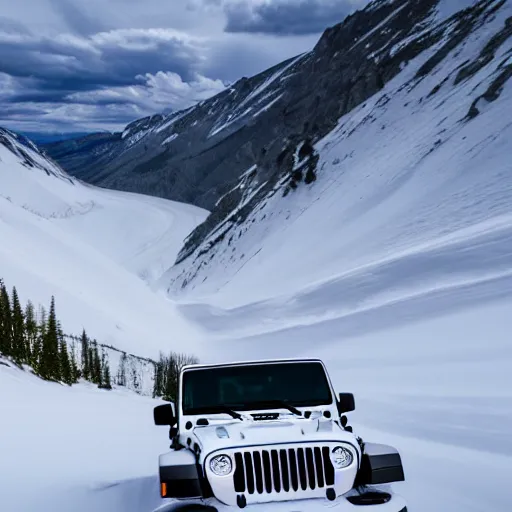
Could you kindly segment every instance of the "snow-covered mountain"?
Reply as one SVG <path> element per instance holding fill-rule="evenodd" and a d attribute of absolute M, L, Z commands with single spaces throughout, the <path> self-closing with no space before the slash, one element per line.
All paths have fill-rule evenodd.
<path fill-rule="evenodd" d="M 93 184 L 114 189 L 143 193 L 187 203 L 210 209 L 220 197 L 231 188 L 230 183 L 235 183 L 241 171 L 258 157 L 254 148 L 262 146 L 272 140 L 273 126 L 279 126 L 274 120 L 265 120 L 266 131 L 261 132 L 260 119 L 267 118 L 265 114 L 279 104 L 287 85 L 287 80 L 294 75 L 304 57 L 299 57 L 280 64 L 255 77 L 242 79 L 219 95 L 186 110 L 165 115 L 155 115 L 135 121 L 127 126 L 123 132 L 110 134 L 98 133 L 75 139 L 62 141 L 43 145 L 45 151 L 71 174 Z"/>
<path fill-rule="evenodd" d="M 190 237 L 180 259 L 194 251 L 237 206 L 244 205 L 240 218 L 244 218 L 293 172 L 294 154 L 304 140 L 316 144 L 337 128 L 339 120 L 394 83 L 395 87 L 414 88 L 409 97 L 414 98 L 418 87 L 431 83 L 432 89 L 423 93 L 425 98 L 434 101 L 450 90 L 456 95 L 470 82 L 476 85 L 477 77 L 486 78 L 486 88 L 468 92 L 464 115 L 472 118 L 478 110 L 476 103 L 480 94 L 494 99 L 510 77 L 507 52 L 510 42 L 509 2 L 498 0 L 377 0 L 325 32 L 314 49 L 252 78 L 243 78 L 218 95 L 185 111 L 138 120 L 118 134 L 96 134 L 83 138 L 45 146 L 45 150 L 72 174 L 92 183 L 111 188 L 140 192 L 187 202 L 208 208 L 213 214 Z M 259 188 L 249 201 L 239 185 L 244 173 L 256 165 L 254 182 Z M 398 107 L 406 120 L 414 111 L 413 104 L 406 101 Z M 492 78 L 484 73 L 496 70 Z M 457 63 L 448 69 L 448 62 Z"/>
<path fill-rule="evenodd" d="M 507 258 L 512 192 L 511 145 L 512 127 L 510 118 L 502 113 L 512 111 L 512 30 L 512 3 L 479 2 L 480 10 L 471 9 L 447 18 L 434 15 L 422 32 L 400 44 L 393 41 L 368 57 L 386 59 L 434 32 L 440 41 L 408 61 L 402 61 L 402 72 L 369 99 L 338 120 L 336 127 L 307 151 L 303 141 L 289 147 L 289 166 L 277 182 L 267 180 L 268 172 L 256 164 L 241 176 L 237 187 L 242 200 L 228 214 L 199 226 L 188 240 L 178 262 L 164 278 L 171 292 L 185 293 L 188 297 L 208 297 L 228 307 L 296 292 L 308 286 L 336 286 L 343 290 L 347 284 L 361 282 L 369 272 L 385 272 L 386 281 L 411 293 L 449 277 L 453 285 L 465 281 L 467 275 L 500 275 L 509 268 Z M 474 249 L 466 267 L 462 264 L 458 251 L 469 239 Z M 418 262 L 417 272 L 396 275 L 399 261 Z M 317 181 L 307 184 L 307 172 L 312 166 Z M 485 251 L 482 244 L 493 240 L 494 252 Z M 459 32 L 470 23 L 472 30 L 463 37 Z M 443 255 L 442 265 L 433 264 Z M 486 274 L 486 268 L 492 268 L 494 274 Z"/>
<path fill-rule="evenodd" d="M 16 285 L 23 303 L 27 300 L 48 306 L 51 295 L 55 296 L 57 308 L 65 333 L 80 334 L 83 327 L 98 341 L 141 356 L 157 358 L 160 350 L 179 350 L 198 339 L 198 332 L 175 311 L 173 304 L 151 289 L 150 283 L 172 264 L 185 235 L 206 217 L 207 212 L 198 208 L 149 197 L 98 189 L 70 177 L 57 165 L 40 154 L 35 146 L 25 138 L 2 129 L 0 134 L 0 274 L 9 288 Z"/>
<path fill-rule="evenodd" d="M 172 190 L 211 205 L 211 216 L 201 210 L 143 196 L 93 188 L 72 179 L 12 135 L 0 154 L 0 192 L 11 199 L 0 199 L 0 240 L 0 265 L 10 283 L 46 301 L 49 293 L 65 297 L 59 311 L 76 333 L 83 323 L 97 329 L 96 337 L 144 353 L 176 343 L 199 356 L 203 362 L 266 357 L 316 356 L 325 360 L 337 390 L 355 392 L 357 408 L 350 421 L 362 436 L 398 447 L 403 456 L 407 481 L 396 486 L 415 512 L 509 511 L 508 475 L 512 472 L 512 348 L 509 334 L 512 329 L 512 125 L 512 2 L 508 0 L 377 0 L 326 33 L 314 50 L 233 88 L 187 112 L 141 120 L 114 137 L 103 134 L 59 146 L 59 161 L 76 163 L 75 173 L 103 185 L 166 195 Z M 157 504 L 156 456 L 167 448 L 166 432 L 151 426 L 151 401 L 116 390 L 112 393 L 83 388 L 66 389 L 0 365 L 0 389 L 14 389 L 7 403 L 10 421 L 0 423 L 0 451 L 13 463 L 0 474 L 0 488 L 14 512 L 27 512 L 42 503 L 51 511 L 103 512 L 152 510 Z M 41 431 L 48 441 L 34 450 L 19 437 L 11 448 L 8 438 L 33 434 L 22 407 L 37 408 L 50 403 Z M 29 458 L 39 473 L 50 467 L 51 450 L 60 451 L 53 467 L 26 498 L 22 476 Z M 85 461 L 70 475 L 77 443 L 70 431 L 76 433 Z M 28 165 L 19 147 L 49 172 Z M 90 162 L 97 149 L 98 175 Z M 27 430 L 19 431 L 20 419 L 26 419 Z"/>
<path fill-rule="evenodd" d="M 184 111 L 142 119 L 128 125 L 123 132 L 110 135 L 96 134 L 83 138 L 45 146 L 45 150 L 69 172 L 91 183 L 117 189 L 140 192 L 195 204 L 211 210 L 220 197 L 234 188 L 240 175 L 256 163 L 269 181 L 278 180 L 282 169 L 275 163 L 284 148 L 307 138 L 317 141 L 333 129 L 339 118 L 380 90 L 382 86 L 399 73 L 404 63 L 443 39 L 443 32 L 429 32 L 429 26 L 474 3 L 470 0 L 457 1 L 445 0 L 377 0 L 325 32 L 314 49 L 282 63 L 254 77 L 241 79 L 214 97 Z M 466 19 L 456 23 L 454 34 L 458 34 L 466 24 Z M 226 215 L 228 206 L 224 200 L 216 210 Z M 230 195 L 231 202 L 240 200 L 239 195 Z M 392 47 L 398 50 L 391 55 L 385 51 Z M 494 3 L 487 0 L 480 4 Z"/>

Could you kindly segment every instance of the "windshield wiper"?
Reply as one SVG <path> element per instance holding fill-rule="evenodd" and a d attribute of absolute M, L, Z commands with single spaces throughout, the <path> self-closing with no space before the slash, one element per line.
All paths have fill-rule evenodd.
<path fill-rule="evenodd" d="M 211 406 L 201 407 L 195 408 L 191 408 L 186 410 L 186 414 L 200 415 L 205 414 L 214 414 L 223 412 L 229 415 L 235 419 L 239 419 L 243 421 L 243 417 L 238 413 L 227 406 L 223 405 L 215 405 Z"/>
<path fill-rule="evenodd" d="M 216 412 L 214 411 L 224 412 L 228 414 L 235 419 L 238 419 L 243 420 L 243 418 L 240 414 L 228 407 L 223 405 L 220 405 L 209 408 L 208 409 L 209 412 Z"/>
<path fill-rule="evenodd" d="M 245 406 L 250 407 L 248 406 L 253 406 L 257 408 L 260 407 L 279 407 L 287 409 L 294 414 L 299 415 L 297 416 L 302 416 L 302 412 L 298 409 L 291 405 L 287 401 L 279 400 L 270 400 L 266 401 L 263 401 L 246 403 Z"/>

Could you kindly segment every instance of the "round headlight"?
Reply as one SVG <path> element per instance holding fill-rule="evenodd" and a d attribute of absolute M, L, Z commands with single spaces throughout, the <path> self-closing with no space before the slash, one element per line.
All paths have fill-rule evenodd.
<path fill-rule="evenodd" d="M 224 476 L 229 474 L 232 470 L 232 463 L 231 458 L 227 455 L 222 454 L 214 457 L 210 460 L 210 468 L 213 473 L 218 476 Z"/>
<path fill-rule="evenodd" d="M 331 453 L 331 459 L 333 464 L 336 469 L 341 469 L 347 467 L 351 465 L 353 461 L 353 456 L 351 452 L 347 449 L 343 447 L 339 446 L 333 449 Z"/>

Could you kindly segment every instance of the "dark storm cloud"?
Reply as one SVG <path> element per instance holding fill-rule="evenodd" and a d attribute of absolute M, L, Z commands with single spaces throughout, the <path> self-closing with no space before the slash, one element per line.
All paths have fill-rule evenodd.
<path fill-rule="evenodd" d="M 76 86 L 80 84 L 84 87 L 95 83 L 98 87 L 106 85 L 126 85 L 133 82 L 134 77 L 141 73 L 155 73 L 163 69 L 171 69 L 187 80 L 194 75 L 202 61 L 202 54 L 204 50 L 198 42 L 184 37 L 175 31 L 155 29 L 151 30 L 126 29 L 95 34 L 86 38 L 65 34 L 53 38 L 24 34 L 11 35 L 7 34 L 0 34 L 0 69 L 4 72 L 16 77 L 34 77 L 44 79 L 51 83 Z"/>
<path fill-rule="evenodd" d="M 344 16 L 358 0 L 144 0 L 0 0 L 0 125 L 33 131 L 46 128 L 68 126 L 70 130 L 97 129 L 119 129 L 127 122 L 154 113 L 185 108 L 222 90 L 227 82 L 232 82 L 243 76 L 250 76 L 312 47 L 321 31 Z"/>
<path fill-rule="evenodd" d="M 32 104 L 40 104 L 35 114 L 39 114 L 41 107 L 48 114 L 59 106 L 61 114 L 70 116 L 71 112 L 67 105 L 75 106 L 75 111 L 83 114 L 85 123 L 93 117 L 95 122 L 109 122 L 117 117 L 118 124 L 152 113 L 163 110 L 184 108 L 221 90 L 224 86 L 223 82 L 203 77 L 200 72 L 206 49 L 202 41 L 168 29 L 124 29 L 97 33 L 87 37 L 65 34 L 52 38 L 26 33 L 0 33 L 0 68 L 3 74 L 2 89 L 10 102 L 18 102 L 24 110 L 32 111 Z M 5 124 L 15 119 L 19 123 L 21 113 L 17 110 L 15 117 L 10 109 L 1 107 L 2 115 L 1 122 Z M 109 116 L 93 114 L 94 108 L 109 112 Z M 45 119 L 56 119 L 53 113 Z"/>
<path fill-rule="evenodd" d="M 49 0 L 53 8 L 63 19 L 69 30 L 73 33 L 85 36 L 103 31 L 107 28 L 100 20 L 100 18 L 91 16 L 75 2 L 71 0 Z"/>
<path fill-rule="evenodd" d="M 227 18 L 226 31 L 236 33 L 240 32 L 288 35 L 296 35 L 317 34 L 324 31 L 328 27 L 339 23 L 349 14 L 356 9 L 365 5 L 368 0 L 275 0 L 258 2 L 253 0 L 237 0 L 233 1 L 225 1 L 224 8 Z"/>

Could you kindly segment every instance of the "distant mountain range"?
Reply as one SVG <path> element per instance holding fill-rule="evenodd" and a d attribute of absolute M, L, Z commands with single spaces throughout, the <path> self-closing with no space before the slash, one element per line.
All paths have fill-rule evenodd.
<path fill-rule="evenodd" d="M 37 144 L 41 145 L 50 143 L 63 141 L 71 139 L 81 138 L 86 136 L 91 132 L 69 132 L 65 133 L 49 132 L 25 132 L 23 131 L 18 133 L 28 138 Z"/>

